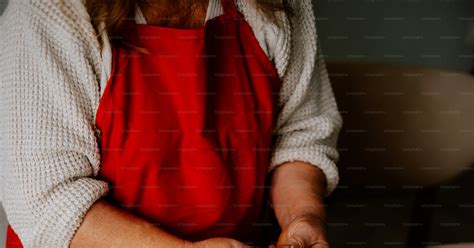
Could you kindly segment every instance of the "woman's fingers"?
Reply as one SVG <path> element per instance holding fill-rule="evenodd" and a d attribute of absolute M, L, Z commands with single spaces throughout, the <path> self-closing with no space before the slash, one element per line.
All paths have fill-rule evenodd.
<path fill-rule="evenodd" d="M 193 243 L 193 247 L 191 248 L 252 248 L 249 246 L 245 245 L 245 244 L 233 239 L 225 238 L 211 238 L 206 240 L 195 242 Z"/>
<path fill-rule="evenodd" d="M 279 237 L 275 248 L 285 248 L 289 247 L 296 248 L 328 248 L 329 246 L 326 240 L 325 235 L 324 224 L 319 217 L 310 215 L 305 215 L 298 218 L 295 218 L 287 227 L 283 229 Z"/>
<path fill-rule="evenodd" d="M 287 244 L 273 244 L 268 247 L 270 248 L 328 248 L 329 246 L 330 245 L 326 242 L 322 241 L 318 241 L 307 245 L 303 245 L 290 242 Z"/>
<path fill-rule="evenodd" d="M 328 248 L 329 246 L 329 244 L 327 242 L 323 241 L 318 241 L 312 244 L 310 244 L 309 248 Z"/>
<path fill-rule="evenodd" d="M 328 248 L 329 246 L 329 244 L 325 242 L 318 242 L 311 244 L 307 246 L 300 246 L 292 244 L 282 246 L 282 247 L 289 248 Z"/>

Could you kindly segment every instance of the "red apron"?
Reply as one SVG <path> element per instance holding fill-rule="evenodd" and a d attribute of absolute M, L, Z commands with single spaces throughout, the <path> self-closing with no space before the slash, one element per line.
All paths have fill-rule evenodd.
<path fill-rule="evenodd" d="M 148 50 L 147 54 L 123 47 L 113 46 L 112 74 L 98 107 L 96 123 L 101 133 L 101 169 L 98 178 L 110 182 L 110 192 L 105 198 L 115 205 L 146 220 L 183 239 L 194 241 L 215 237 L 225 237 L 234 238 L 251 245 L 262 244 L 262 213 L 264 206 L 264 186 L 269 165 L 272 143 L 272 130 L 276 120 L 277 104 L 281 81 L 273 64 L 261 48 L 251 28 L 232 0 L 222 0 L 224 15 L 208 20 L 202 29 L 178 29 L 132 23 L 124 37 L 126 41 Z M 7 248 L 17 241 L 13 232 L 9 232 Z"/>

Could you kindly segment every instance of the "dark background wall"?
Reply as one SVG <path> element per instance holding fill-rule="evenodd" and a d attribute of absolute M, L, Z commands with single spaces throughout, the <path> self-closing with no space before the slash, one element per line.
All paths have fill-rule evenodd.
<path fill-rule="evenodd" d="M 467 71 L 472 68 L 474 59 L 474 1 L 470 0 L 313 0 L 322 47 L 328 61 L 378 62 L 389 63 L 422 65 Z"/>
<path fill-rule="evenodd" d="M 473 67 L 474 55 L 474 1 L 470 0 L 313 0 L 321 44 L 328 61 L 374 62 L 421 65 L 467 71 Z M 0 0 L 0 13 L 2 12 L 9 0 Z"/>

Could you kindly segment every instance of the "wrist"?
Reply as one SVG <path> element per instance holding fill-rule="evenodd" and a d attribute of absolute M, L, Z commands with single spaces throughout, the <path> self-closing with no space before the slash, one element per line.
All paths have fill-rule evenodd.
<path fill-rule="evenodd" d="M 183 246 L 181 247 L 186 248 L 197 248 L 197 247 L 196 243 L 190 241 L 184 240 L 183 241 Z"/>
<path fill-rule="evenodd" d="M 276 167 L 271 175 L 271 191 L 270 200 L 272 204 L 278 203 L 279 198 L 283 198 L 283 200 L 299 199 L 313 198 L 319 201 L 323 201 L 325 196 L 326 188 L 326 178 L 324 173 L 319 167 L 303 162 L 295 161 L 297 162 L 288 162 Z"/>
<path fill-rule="evenodd" d="M 292 162 L 283 164 L 276 168 L 272 177 L 270 201 L 280 225 L 283 228 L 288 225 L 294 220 L 303 216 L 313 216 L 324 221 L 325 217 L 324 193 L 325 181 L 324 173 L 316 166 L 301 162 Z"/>
<path fill-rule="evenodd" d="M 310 217 L 311 218 L 318 218 L 321 222 L 325 222 L 326 218 L 325 206 L 323 201 L 313 201 L 315 202 L 297 203 L 288 205 L 278 205 L 274 206 L 275 215 L 279 221 L 281 227 L 284 228 L 288 226 L 288 225 L 296 220 Z"/>

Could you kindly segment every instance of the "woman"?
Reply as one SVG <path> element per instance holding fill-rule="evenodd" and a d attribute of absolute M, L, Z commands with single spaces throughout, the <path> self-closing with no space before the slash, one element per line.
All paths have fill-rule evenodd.
<path fill-rule="evenodd" d="M 3 203 L 9 220 L 7 247 L 233 247 L 267 245 L 263 232 L 262 212 L 266 205 L 264 194 L 266 178 L 271 181 L 268 202 L 273 208 L 282 231 L 275 244 L 307 247 L 327 247 L 324 226 L 323 197 L 334 189 L 338 179 L 335 163 L 338 156 L 335 145 L 341 121 L 316 40 L 316 31 L 310 0 L 290 1 L 285 4 L 269 1 L 220 0 L 198 1 L 184 0 L 136 1 L 64 0 L 42 1 L 19 0 L 11 2 L 3 16 L 1 64 L 2 147 L 4 151 Z"/>

